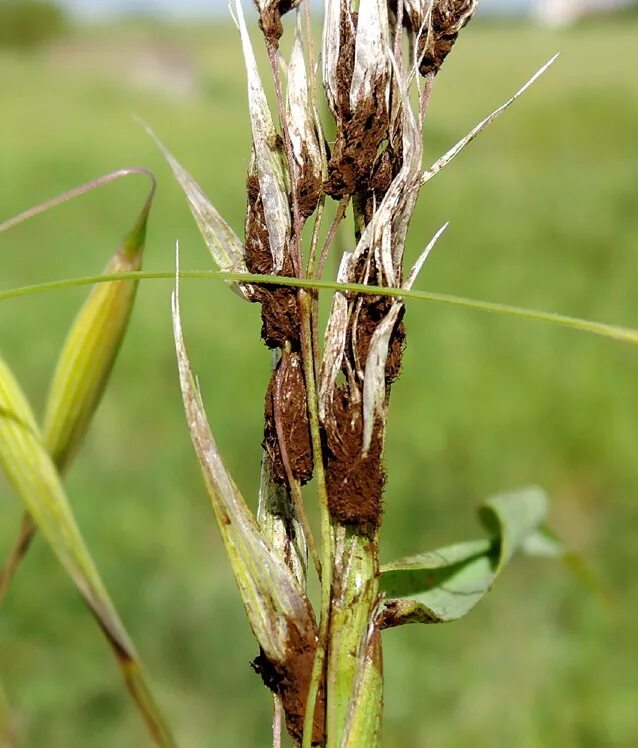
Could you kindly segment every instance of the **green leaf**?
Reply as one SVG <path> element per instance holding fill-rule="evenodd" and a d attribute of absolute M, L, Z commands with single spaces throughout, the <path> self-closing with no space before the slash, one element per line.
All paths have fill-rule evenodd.
<path fill-rule="evenodd" d="M 139 281 L 135 278 L 96 284 L 74 320 L 61 351 L 49 389 L 42 429 L 44 444 L 58 472 L 64 474 L 84 438 L 104 392 L 128 326 Z M 147 223 L 155 191 L 154 180 L 149 195 L 135 224 L 107 265 L 104 272 L 107 278 L 115 273 L 141 270 Z M 16 571 L 27 552 L 36 531 L 36 524 L 27 511 L 23 517 L 16 540 L 0 572 L 0 603 L 4 597 Z M 34 210 L 42 211 L 47 207 L 37 206 Z M 101 180 L 96 180 L 92 186 L 99 186 Z"/>
<path fill-rule="evenodd" d="M 537 532 L 547 513 L 547 496 L 541 489 L 533 487 L 494 497 L 485 502 L 479 510 L 479 516 L 489 534 L 489 539 L 464 542 L 396 561 L 381 567 L 380 589 L 386 594 L 385 610 L 382 615 L 384 628 L 412 622 L 427 623 L 441 623 L 459 619 L 470 611 L 489 590 L 497 577 L 515 553 L 527 543 L 541 550 L 541 535 Z M 549 541 L 545 547 L 549 553 Z"/>

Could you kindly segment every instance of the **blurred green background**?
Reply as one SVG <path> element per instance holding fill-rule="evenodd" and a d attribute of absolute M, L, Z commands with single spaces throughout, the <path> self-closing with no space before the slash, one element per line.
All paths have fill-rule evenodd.
<path fill-rule="evenodd" d="M 477 536 L 475 507 L 488 494 L 532 483 L 543 485 L 553 497 L 551 525 L 587 562 L 608 588 L 611 600 L 605 604 L 554 563 L 517 559 L 485 601 L 462 622 L 440 627 L 408 627 L 385 634 L 386 711 L 385 747 L 627 747 L 638 745 L 638 580 L 637 351 L 629 346 L 544 325 L 413 302 L 406 313 L 409 337 L 402 378 L 393 391 L 387 447 L 388 474 L 382 558 L 390 558 Z M 428 117 L 425 158 L 430 162 L 512 92 L 557 49 L 563 53 L 558 63 L 528 94 L 424 190 L 410 231 L 409 261 L 445 219 L 452 224 L 423 272 L 419 287 L 580 315 L 638 327 L 638 76 L 638 24 L 626 19 L 552 31 L 511 23 L 473 24 L 438 77 Z M 103 405 L 67 482 L 80 526 L 157 685 L 158 695 L 183 747 L 269 745 L 270 699 L 247 663 L 256 654 L 205 495 L 181 411 L 169 317 L 170 282 L 143 283 L 133 321 Z M 229 25 L 164 26 L 148 22 L 72 29 L 54 45 L 30 50 L 0 49 L 0 219 L 102 173 L 127 165 L 147 165 L 157 173 L 160 185 L 148 241 L 145 269 L 171 269 L 176 239 L 180 239 L 183 267 L 207 269 L 212 265 L 171 174 L 132 114 L 147 121 L 195 176 L 237 231 L 243 226 L 244 182 L 250 144 L 242 63 L 237 36 Z M 22 746 L 131 748 L 148 744 L 143 728 L 122 687 L 109 650 L 45 543 L 37 539 L 0 612 L 0 670 Z M 263 396 L 270 356 L 259 343 L 259 309 L 241 302 L 219 282 L 193 281 L 183 287 L 184 325 L 215 435 L 245 496 L 256 496 Z M 142 204 L 146 183 L 133 179 L 112 185 L 0 236 L 0 288 L 100 271 Z M 40 411 L 58 349 L 86 288 L 4 302 L 0 309 L 0 345 Z M 9 550 L 21 510 L 7 484 L 0 481 L 0 552 Z"/>

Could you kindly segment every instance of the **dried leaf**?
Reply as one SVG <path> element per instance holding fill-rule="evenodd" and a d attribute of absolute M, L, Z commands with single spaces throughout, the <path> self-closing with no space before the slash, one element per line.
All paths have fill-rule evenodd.
<path fill-rule="evenodd" d="M 441 235 L 445 232 L 449 225 L 447 221 L 435 234 L 417 260 L 410 271 L 407 279 L 402 286 L 407 290 L 411 290 L 424 264 Z"/>
<path fill-rule="evenodd" d="M 392 247 L 392 273 L 390 277 L 394 279 L 400 278 L 407 230 L 418 196 L 421 165 L 422 149 L 420 132 L 409 103 L 406 91 L 402 91 L 403 161 L 400 171 L 392 182 L 369 223 L 360 238 L 351 261 L 351 268 L 357 267 L 361 258 L 370 254 L 381 257 L 384 242 Z M 386 267 L 386 276 L 391 273 L 390 269 Z M 353 282 L 355 277 L 349 277 L 348 281 Z M 390 226 L 391 234 L 387 235 Z"/>
<path fill-rule="evenodd" d="M 262 535 L 277 556 L 285 560 L 292 571 L 301 589 L 305 588 L 307 576 L 308 552 L 305 535 L 287 486 L 277 483 L 273 478 L 272 461 L 268 452 L 264 450 L 262 458 L 257 519 Z"/>
<path fill-rule="evenodd" d="M 182 166 L 148 126 L 144 125 L 145 129 L 158 146 L 172 170 L 186 197 L 193 216 L 214 262 L 221 271 L 246 273 L 245 252 L 243 243 L 209 200 L 198 183 L 194 179 Z M 247 298 L 241 286 L 232 283 L 233 288 L 240 296 Z"/>
<path fill-rule="evenodd" d="M 326 0 L 325 7 L 325 15 L 323 29 L 323 79 L 326 96 L 331 110 L 335 115 L 338 110 L 339 91 L 338 86 L 338 73 L 340 38 L 340 31 L 343 0 Z"/>
<path fill-rule="evenodd" d="M 320 178 L 322 170 L 322 159 L 310 102 L 307 76 L 305 63 L 301 29 L 298 22 L 296 30 L 296 34 L 288 70 L 287 104 L 288 122 L 288 129 L 295 159 L 300 169 L 306 168 L 315 176 Z"/>
<path fill-rule="evenodd" d="M 380 588 L 386 595 L 383 627 L 390 627 L 412 622 L 427 623 L 442 623 L 458 619 L 468 613 L 491 588 L 495 580 L 509 560 L 539 528 L 547 513 L 547 496 L 541 489 L 533 487 L 491 498 L 480 508 L 480 517 L 490 535 L 489 539 L 465 542 L 396 561 L 381 567 Z"/>
<path fill-rule="evenodd" d="M 349 316 L 348 309 L 348 302 L 344 294 L 337 292 L 333 296 L 331 310 L 324 337 L 324 352 L 321 367 L 318 391 L 319 414 L 323 422 L 331 402 L 337 377 L 342 364 L 346 341 Z M 337 277 L 337 282 L 342 283 L 347 281 L 351 271 L 351 265 L 352 253 L 344 252 Z"/>
<path fill-rule="evenodd" d="M 359 4 L 354 64 L 350 89 L 350 105 L 353 111 L 361 102 L 370 100 L 380 81 L 389 82 L 390 63 L 388 59 L 389 39 L 389 28 L 387 6 L 386 0 L 362 0 Z"/>
<path fill-rule="evenodd" d="M 386 376 L 385 371 L 391 337 L 403 306 L 403 302 L 399 300 L 393 302 L 388 313 L 378 325 L 372 336 L 365 366 L 363 394 L 363 455 L 367 454 L 371 444 L 375 422 L 384 417 L 386 390 Z"/>

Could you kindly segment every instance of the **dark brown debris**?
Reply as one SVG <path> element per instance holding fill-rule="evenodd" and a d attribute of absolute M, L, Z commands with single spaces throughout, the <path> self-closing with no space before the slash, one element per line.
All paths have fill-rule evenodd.
<path fill-rule="evenodd" d="M 328 177 L 325 189 L 327 194 L 336 199 L 349 195 L 369 187 L 371 173 L 375 164 L 379 148 L 386 137 L 389 123 L 387 109 L 381 84 L 368 101 L 361 103 L 353 114 L 348 107 L 338 119 L 337 135 L 328 167 Z"/>
<path fill-rule="evenodd" d="M 371 535 L 379 528 L 382 512 L 382 498 L 386 477 L 382 459 L 385 424 L 379 420 L 374 427 L 371 445 L 366 455 L 362 455 L 363 439 L 363 419 L 360 398 L 353 398 L 349 386 L 341 385 L 336 388 L 332 400 L 332 407 L 325 421 L 324 434 L 327 454 L 326 475 L 330 512 L 338 522 L 357 526 L 365 533 Z M 392 301 L 386 297 L 367 298 L 353 317 L 344 351 L 349 363 L 344 365 L 343 372 L 347 375 L 348 368 L 353 371 L 364 370 L 373 334 L 389 311 Z M 388 395 L 392 384 L 399 374 L 405 342 L 405 328 L 400 316 L 391 337 L 386 367 L 386 386 Z"/>

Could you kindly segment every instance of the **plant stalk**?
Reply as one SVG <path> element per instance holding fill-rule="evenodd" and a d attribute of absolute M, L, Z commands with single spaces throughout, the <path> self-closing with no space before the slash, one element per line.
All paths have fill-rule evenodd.
<path fill-rule="evenodd" d="M 320 428 L 314 361 L 312 346 L 312 299 L 305 290 L 300 290 L 299 295 L 302 329 L 302 352 L 306 382 L 308 409 L 317 487 L 320 509 L 322 566 L 319 634 L 306 705 L 302 748 L 311 748 L 314 716 L 318 693 L 324 680 L 324 671 L 330 619 L 330 604 L 332 585 L 333 554 L 332 527 L 328 503 Z"/>

